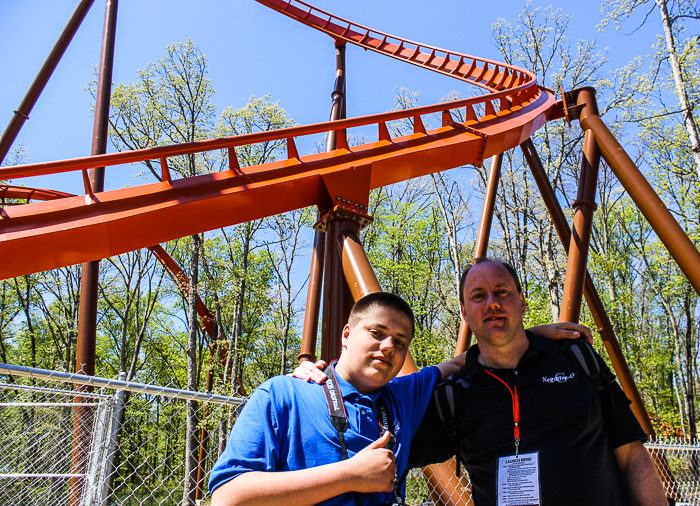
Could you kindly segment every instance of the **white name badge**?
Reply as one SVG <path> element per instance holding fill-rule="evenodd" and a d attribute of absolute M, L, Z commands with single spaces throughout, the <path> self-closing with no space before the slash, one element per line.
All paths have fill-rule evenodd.
<path fill-rule="evenodd" d="M 515 456 L 503 457 L 499 459 L 498 467 L 497 500 L 498 506 L 540 506 L 540 489 L 538 452 Z"/>

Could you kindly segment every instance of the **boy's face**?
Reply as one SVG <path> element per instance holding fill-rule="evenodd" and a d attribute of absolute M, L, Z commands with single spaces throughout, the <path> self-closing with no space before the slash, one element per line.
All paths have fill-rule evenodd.
<path fill-rule="evenodd" d="M 405 315 L 393 309 L 379 306 L 373 309 L 351 329 L 347 324 L 343 330 L 342 341 L 343 351 L 335 370 L 359 392 L 365 394 L 373 392 L 393 379 L 402 368 L 412 336 L 410 319 Z"/>

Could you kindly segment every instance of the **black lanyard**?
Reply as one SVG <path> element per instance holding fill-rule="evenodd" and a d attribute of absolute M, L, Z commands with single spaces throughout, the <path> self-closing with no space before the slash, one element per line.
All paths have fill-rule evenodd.
<path fill-rule="evenodd" d="M 331 422 L 338 435 L 340 442 L 341 450 L 343 458 L 347 460 L 349 458 L 345 441 L 344 433 L 347 429 L 349 425 L 342 395 L 336 375 L 331 364 L 323 371 L 329 379 L 322 384 L 328 406 Z M 380 395 L 376 402 L 380 412 L 379 421 L 381 433 L 389 432 L 390 436 L 390 440 L 386 448 L 393 451 L 395 444 L 395 437 L 392 429 L 393 421 L 384 401 Z M 398 503 L 402 503 L 400 496 L 400 486 L 403 481 L 403 477 L 395 483 L 395 493 Z M 361 506 L 362 502 L 357 492 L 353 492 L 353 494 L 356 506 Z"/>

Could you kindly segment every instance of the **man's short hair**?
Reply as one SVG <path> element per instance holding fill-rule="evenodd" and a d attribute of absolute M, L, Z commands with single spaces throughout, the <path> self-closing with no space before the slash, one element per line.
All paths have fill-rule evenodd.
<path fill-rule="evenodd" d="M 411 338 L 415 333 L 415 320 L 413 312 L 408 303 L 398 295 L 387 292 L 374 292 L 363 297 L 355 303 L 349 315 L 348 324 L 353 329 L 360 320 L 364 319 L 370 312 L 379 307 L 384 308 L 389 308 L 403 314 L 409 319 L 411 326 Z"/>
<path fill-rule="evenodd" d="M 483 263 L 490 262 L 496 263 L 502 265 L 508 272 L 514 280 L 518 293 L 522 293 L 522 288 L 516 271 L 509 263 L 488 257 L 480 257 L 472 260 L 472 264 L 466 267 L 461 276 L 459 287 L 459 299 L 461 304 L 464 304 L 464 287 L 466 282 L 466 278 L 470 269 L 476 265 Z"/>

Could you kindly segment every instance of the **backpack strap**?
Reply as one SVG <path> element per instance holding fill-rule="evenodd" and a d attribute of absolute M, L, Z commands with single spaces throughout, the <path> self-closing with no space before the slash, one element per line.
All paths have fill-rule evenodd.
<path fill-rule="evenodd" d="M 615 380 L 614 375 L 606 368 L 601 368 L 599 360 L 591 345 L 584 341 L 576 341 L 571 343 L 569 347 L 574 357 L 585 374 L 592 380 L 598 391 L 603 391 L 606 387 L 606 383 L 612 384 Z"/>
<path fill-rule="evenodd" d="M 601 367 L 600 360 L 589 343 L 584 341 L 574 341 L 569 345 L 569 349 L 580 368 L 586 376 L 590 378 L 599 394 L 603 411 L 603 419 L 609 427 L 612 420 L 612 408 L 613 404 L 612 393 L 610 385 L 615 382 L 615 376 L 607 368 Z"/>
<path fill-rule="evenodd" d="M 459 443 L 459 437 L 455 420 L 455 398 L 457 389 L 462 388 L 467 388 L 472 384 L 464 379 L 459 377 L 459 372 L 445 379 L 436 385 L 433 395 L 433 397 L 439 418 L 444 422 L 446 431 L 449 436 L 452 440 L 455 450 L 456 468 L 455 473 L 457 477 L 460 477 L 461 471 L 461 455 Z"/>

